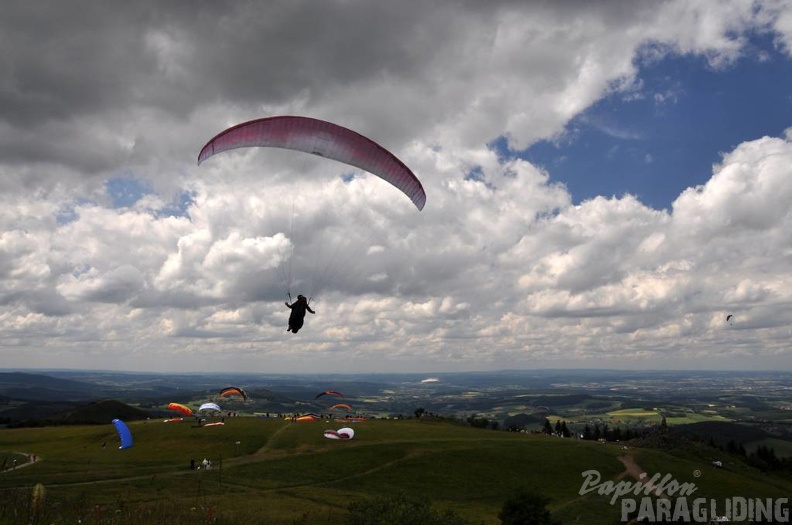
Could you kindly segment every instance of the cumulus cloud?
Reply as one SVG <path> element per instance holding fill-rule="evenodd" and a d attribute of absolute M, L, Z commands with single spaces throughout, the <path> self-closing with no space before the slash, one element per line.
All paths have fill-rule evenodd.
<path fill-rule="evenodd" d="M 9 6 L 0 24 L 4 56 L 0 61 L 0 305 L 0 354 L 9 366 L 35 365 L 262 370 L 429 370 L 548 366 L 697 366 L 726 351 L 725 365 L 775 363 L 788 352 L 791 256 L 792 148 L 789 136 L 756 137 L 725 152 L 706 184 L 683 191 L 669 210 L 654 210 L 634 196 L 599 197 L 574 205 L 568 190 L 535 165 L 487 146 L 502 137 L 512 152 L 561 135 L 569 121 L 609 92 L 634 93 L 637 67 L 670 53 L 704 55 L 712 68 L 725 67 L 743 55 L 748 31 L 769 31 L 788 54 L 790 7 L 784 2 L 553 3 L 402 2 L 362 7 L 353 2 L 293 2 L 266 6 L 233 2 L 194 4 L 143 2 L 109 8 L 20 3 Z M 196 167 L 199 146 L 227 126 L 266 114 L 305 113 L 354 128 L 393 150 L 423 181 L 428 198 L 423 212 L 380 179 L 331 161 L 284 151 L 228 152 Z M 297 337 L 285 333 L 287 292 L 311 294 L 316 313 Z M 126 195 L 132 203 L 114 201 L 108 182 L 137 184 Z M 729 312 L 736 316 L 732 327 L 723 321 Z"/>

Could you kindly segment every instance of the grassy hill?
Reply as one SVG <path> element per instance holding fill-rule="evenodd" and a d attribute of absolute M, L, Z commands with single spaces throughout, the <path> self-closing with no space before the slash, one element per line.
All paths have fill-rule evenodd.
<path fill-rule="evenodd" d="M 134 421 L 147 419 L 151 414 L 116 400 L 110 400 L 108 399 L 79 406 L 75 409 L 51 418 L 52 420 L 60 423 L 75 424 L 106 424 L 116 418 L 126 421 Z"/>
<path fill-rule="evenodd" d="M 152 414 L 116 400 L 107 399 L 88 403 L 78 404 L 67 402 L 63 403 L 47 402 L 37 402 L 23 403 L 13 408 L 0 412 L 4 416 L 9 418 L 15 423 L 10 424 L 11 427 L 21 427 L 57 425 L 106 424 L 116 418 L 133 421 L 150 418 Z"/>
<path fill-rule="evenodd" d="M 27 523 L 32 487 L 39 482 L 47 488 L 46 503 L 39 512 L 52 524 L 64 516 L 85 523 L 199 523 L 342 524 L 350 502 L 394 493 L 431 501 L 438 508 L 449 508 L 475 523 L 495 524 L 503 502 L 517 487 L 526 487 L 550 498 L 550 510 L 564 523 L 617 524 L 620 508 L 595 491 L 581 496 L 582 472 L 597 469 L 603 480 L 613 480 L 626 470 L 619 457 L 629 453 L 636 463 L 651 473 L 671 474 L 677 481 L 695 483 L 703 497 L 789 497 L 792 481 L 780 477 L 766 476 L 736 461 L 727 461 L 723 469 L 713 468 L 709 457 L 638 448 L 623 449 L 624 444 L 606 444 L 473 428 L 456 424 L 410 420 L 370 420 L 355 425 L 356 437 L 348 442 L 323 438 L 324 428 L 339 428 L 343 424 L 324 420 L 297 424 L 284 419 L 226 418 L 224 426 L 198 427 L 191 422 L 138 421 L 129 423 L 136 444 L 130 449 L 117 450 L 118 439 L 111 425 L 1 430 L 0 435 L 0 458 L 21 452 L 38 454 L 40 462 L 0 474 L 0 523 Z M 190 460 L 202 461 L 205 457 L 215 464 L 212 470 L 189 470 Z"/>
<path fill-rule="evenodd" d="M 709 421 L 682 425 L 675 425 L 673 428 L 674 432 L 705 441 L 712 438 L 717 445 L 724 445 L 730 440 L 739 443 L 746 443 L 764 439 L 770 437 L 768 433 L 754 425 L 750 425 L 728 422 Z"/>

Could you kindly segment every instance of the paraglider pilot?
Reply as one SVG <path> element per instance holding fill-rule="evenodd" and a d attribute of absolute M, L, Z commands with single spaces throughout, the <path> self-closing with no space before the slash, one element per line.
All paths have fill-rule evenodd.
<path fill-rule="evenodd" d="M 295 334 L 302 328 L 306 312 L 307 311 L 314 315 L 316 313 L 310 307 L 306 298 L 302 295 L 298 295 L 297 300 L 290 305 L 288 302 L 284 302 L 286 306 L 292 310 L 289 318 L 287 331 L 290 331 Z"/>

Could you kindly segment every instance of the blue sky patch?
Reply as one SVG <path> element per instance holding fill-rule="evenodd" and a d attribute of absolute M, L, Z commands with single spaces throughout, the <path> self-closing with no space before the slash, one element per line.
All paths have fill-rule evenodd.
<path fill-rule="evenodd" d="M 633 194 L 646 204 L 658 209 L 669 208 L 678 195 L 687 188 L 705 183 L 712 175 L 712 166 L 720 162 L 722 153 L 733 150 L 738 144 L 768 135 L 780 136 L 792 123 L 792 60 L 776 51 L 770 38 L 765 36 L 752 40 L 751 55 L 724 69 L 708 67 L 705 57 L 688 55 L 670 55 L 658 61 L 643 65 L 638 74 L 638 86 L 651 86 L 627 93 L 617 92 L 597 102 L 569 123 L 565 134 L 556 141 L 540 141 L 517 155 L 548 170 L 552 181 L 565 183 L 575 203 L 601 195 L 607 196 Z M 501 139 L 491 144 L 499 153 L 505 154 L 505 142 Z"/>
<path fill-rule="evenodd" d="M 194 204 L 194 193 L 185 191 L 183 191 L 176 195 L 173 200 L 167 204 L 161 209 L 157 211 L 156 216 L 159 217 L 167 217 L 171 216 L 180 217 L 189 217 L 189 207 Z"/>
<path fill-rule="evenodd" d="M 151 188 L 137 179 L 129 177 L 117 177 L 108 179 L 106 183 L 106 191 L 113 208 L 120 208 L 131 207 L 143 197 L 152 193 Z"/>

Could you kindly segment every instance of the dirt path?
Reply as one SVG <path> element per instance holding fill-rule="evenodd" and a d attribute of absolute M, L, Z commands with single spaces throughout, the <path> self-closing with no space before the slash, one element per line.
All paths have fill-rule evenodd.
<path fill-rule="evenodd" d="M 254 453 L 251 455 L 255 456 L 263 454 L 270 450 L 270 445 L 274 439 L 286 430 L 291 428 L 291 426 L 287 424 L 282 426 L 271 435 L 267 440 L 265 444 L 261 447 Z"/>
<path fill-rule="evenodd" d="M 622 479 L 627 476 L 631 477 L 641 484 L 651 483 L 651 476 L 636 463 L 632 455 L 628 454 L 617 458 L 625 467 L 625 471 L 619 474 L 616 478 L 617 481 Z M 656 488 L 648 490 L 659 497 L 665 497 L 661 490 Z"/>
<path fill-rule="evenodd" d="M 44 459 L 40 456 L 29 453 L 13 451 L 11 453 L 28 457 L 28 461 L 23 463 L 18 463 L 14 466 L 15 465 L 6 465 L 5 470 L 0 471 L 0 474 L 7 472 L 11 472 L 18 469 L 30 466 L 39 462 Z"/>
<path fill-rule="evenodd" d="M 391 467 L 402 462 L 410 460 L 433 452 L 421 451 L 412 451 L 404 456 L 381 464 L 363 471 L 336 478 L 319 481 L 313 481 L 273 487 L 269 488 L 257 488 L 236 482 L 232 483 L 223 482 L 225 485 L 237 487 L 258 492 L 274 492 L 303 487 L 327 485 L 366 476 Z"/>
<path fill-rule="evenodd" d="M 313 486 L 329 484 L 365 476 L 391 467 L 396 464 L 433 452 L 424 450 L 415 450 L 409 452 L 402 457 L 378 465 L 363 471 L 332 479 L 317 481 L 312 481 L 263 489 L 228 480 L 224 476 L 223 485 L 237 487 L 241 489 L 269 492 L 290 489 L 303 486 Z M 201 475 L 205 470 L 173 470 L 104 479 L 47 484 L 51 487 L 67 487 L 93 485 L 106 485 L 133 481 L 150 480 L 188 475 Z M 276 451 L 273 455 L 269 445 L 275 437 L 289 427 L 284 426 L 267 439 L 267 443 L 252 454 L 234 458 L 224 459 L 220 468 L 224 470 L 251 463 L 273 460 L 289 456 L 293 452 L 288 452 L 281 454 Z M 310 451 L 311 454 L 324 454 L 332 449 L 327 449 Z M 364 443 L 346 443 L 350 447 L 369 446 Z M 394 440 L 393 443 L 401 443 L 401 440 Z M 442 441 L 456 441 L 454 440 L 442 439 Z M 465 439 L 458 441 L 466 442 L 469 440 Z"/>
<path fill-rule="evenodd" d="M 205 471 L 195 470 L 169 470 L 156 473 L 105 479 L 76 482 L 58 483 L 50 484 L 51 487 L 63 487 L 106 484 L 112 484 L 122 482 L 136 481 L 187 475 L 198 475 Z M 266 454 L 269 450 L 269 446 L 273 439 L 288 428 L 288 425 L 284 425 L 270 436 L 266 443 L 252 454 L 240 456 L 235 458 L 226 458 L 218 468 L 222 469 L 224 465 L 227 469 L 234 466 L 261 461 L 263 460 L 261 456 Z M 240 488 L 244 485 L 238 485 Z"/>

